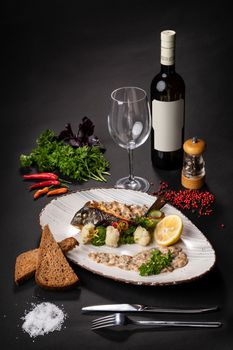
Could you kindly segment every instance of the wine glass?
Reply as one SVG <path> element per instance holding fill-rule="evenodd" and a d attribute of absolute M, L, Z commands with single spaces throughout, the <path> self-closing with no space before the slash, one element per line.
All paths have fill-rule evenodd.
<path fill-rule="evenodd" d="M 111 93 L 111 100 L 110 109 L 108 117 L 108 126 L 109 132 L 114 141 L 120 146 L 128 150 L 129 162 L 129 176 L 120 179 L 116 182 L 115 187 L 118 188 L 137 190 L 145 192 L 149 189 L 150 185 L 148 181 L 145 178 L 134 176 L 133 165 L 133 150 L 143 144 L 147 139 L 150 133 L 151 127 L 151 120 L 150 109 L 146 92 L 142 89 L 138 87 L 122 87 L 115 90 Z"/>

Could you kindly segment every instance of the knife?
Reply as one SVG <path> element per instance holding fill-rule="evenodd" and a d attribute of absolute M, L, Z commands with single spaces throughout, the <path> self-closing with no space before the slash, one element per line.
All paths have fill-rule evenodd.
<path fill-rule="evenodd" d="M 151 306 L 136 304 L 109 304 L 107 305 L 98 305 L 88 306 L 84 307 L 81 309 L 83 313 L 94 312 L 138 312 L 171 313 L 192 314 L 194 314 L 214 311 L 218 310 L 218 306 L 214 306 L 201 308 L 164 308 L 155 306 Z"/>

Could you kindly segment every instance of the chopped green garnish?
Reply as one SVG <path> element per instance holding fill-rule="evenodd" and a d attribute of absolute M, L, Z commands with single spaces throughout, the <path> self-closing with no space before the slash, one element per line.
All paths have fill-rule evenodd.
<path fill-rule="evenodd" d="M 173 257 L 173 256 L 170 250 L 169 250 L 167 254 L 163 254 L 160 250 L 156 249 L 154 249 L 150 258 L 148 262 L 143 263 L 139 268 L 139 272 L 141 276 L 146 276 L 159 274 L 160 273 L 162 269 L 167 267 L 171 264 Z"/>
<path fill-rule="evenodd" d="M 100 246 L 105 245 L 106 233 L 106 228 L 103 226 L 97 226 L 96 229 L 96 231 L 91 241 L 92 244 L 96 246 Z"/>

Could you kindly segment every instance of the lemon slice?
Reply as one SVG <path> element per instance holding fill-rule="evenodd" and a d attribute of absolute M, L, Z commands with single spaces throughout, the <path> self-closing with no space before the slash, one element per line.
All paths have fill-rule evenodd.
<path fill-rule="evenodd" d="M 174 244 L 179 240 L 183 230 L 183 226 L 182 219 L 177 215 L 167 215 L 158 223 L 155 229 L 154 233 L 154 237 L 156 241 L 159 245 L 166 246 L 168 246 Z"/>

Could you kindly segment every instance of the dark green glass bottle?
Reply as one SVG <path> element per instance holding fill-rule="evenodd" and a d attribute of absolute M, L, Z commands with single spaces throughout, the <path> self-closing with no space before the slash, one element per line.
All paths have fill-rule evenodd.
<path fill-rule="evenodd" d="M 152 120 L 151 143 L 151 157 L 153 165 L 161 169 L 178 169 L 182 167 L 184 134 L 184 122 L 185 92 L 185 85 L 181 76 L 175 72 L 175 39 L 176 33 L 171 30 L 161 31 L 161 71 L 153 78 L 151 85 L 151 106 Z"/>

